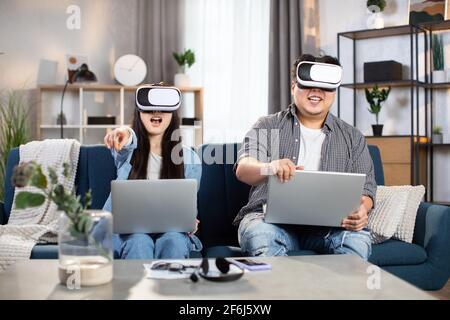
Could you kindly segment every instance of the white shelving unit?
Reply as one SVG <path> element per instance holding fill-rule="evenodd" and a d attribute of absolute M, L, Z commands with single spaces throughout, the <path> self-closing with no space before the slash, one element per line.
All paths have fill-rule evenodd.
<path fill-rule="evenodd" d="M 71 84 L 67 86 L 66 92 L 78 93 L 78 109 L 70 119 L 78 118 L 78 124 L 69 123 L 63 126 L 66 132 L 75 130 L 79 132 L 77 139 L 83 144 L 88 133 L 88 130 L 97 129 L 110 130 L 121 126 L 127 124 L 125 120 L 125 93 L 134 93 L 138 86 L 131 87 L 116 85 L 86 84 Z M 114 125 L 91 125 L 87 124 L 87 112 L 89 106 L 85 105 L 85 94 L 88 92 L 115 93 L 119 94 L 119 101 L 117 117 L 118 123 Z M 65 85 L 44 85 L 37 88 L 39 99 L 37 114 L 37 135 L 38 141 L 46 137 L 48 131 L 60 130 L 60 125 L 55 123 L 43 123 L 44 118 L 49 122 L 48 117 L 49 108 L 50 103 L 45 103 L 43 96 L 47 94 L 52 94 L 60 99 Z M 194 106 L 195 118 L 199 120 L 194 126 L 181 125 L 179 129 L 186 130 L 193 130 L 193 145 L 197 146 L 203 143 L 203 88 L 199 87 L 186 87 L 178 89 L 183 93 L 192 93 L 194 96 Z M 47 112 L 47 117 L 43 116 L 43 112 Z M 52 106 L 53 115 L 56 109 Z M 55 114 L 59 114 L 59 107 Z M 102 141 L 97 142 L 102 144 Z"/>

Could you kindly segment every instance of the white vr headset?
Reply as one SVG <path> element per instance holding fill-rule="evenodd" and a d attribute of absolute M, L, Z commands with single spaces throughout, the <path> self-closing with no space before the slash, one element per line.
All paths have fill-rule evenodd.
<path fill-rule="evenodd" d="M 157 111 L 170 112 L 174 111 L 178 109 L 181 103 L 181 92 L 175 87 L 155 86 L 149 85 L 145 85 L 138 88 L 135 95 L 136 105 L 139 110 L 143 112 Z"/>
<path fill-rule="evenodd" d="M 333 64 L 315 62 L 313 61 L 303 61 L 298 64 L 297 69 L 296 76 L 298 84 L 302 87 L 313 88 L 320 88 L 326 90 L 332 91 L 339 87 L 341 83 L 343 70 L 341 66 Z"/>

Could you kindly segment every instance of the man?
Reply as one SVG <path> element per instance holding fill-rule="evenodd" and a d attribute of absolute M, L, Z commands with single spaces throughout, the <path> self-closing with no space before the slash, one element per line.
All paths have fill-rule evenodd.
<path fill-rule="evenodd" d="M 286 255 L 289 251 L 302 249 L 327 254 L 353 254 L 367 260 L 371 253 L 370 233 L 366 229 L 368 222 L 368 215 L 374 204 L 376 191 L 376 186 L 373 164 L 363 134 L 358 130 L 331 114 L 329 110 L 335 98 L 336 91 L 301 86 L 297 81 L 296 72 L 297 65 L 302 61 L 311 61 L 339 65 L 338 59 L 328 56 L 317 58 L 311 55 L 303 55 L 293 64 L 291 91 L 294 101 L 286 110 L 259 119 L 246 136 L 234 168 L 238 179 L 252 186 L 248 204 L 242 208 L 233 222 L 239 224 L 238 237 L 242 250 L 252 256 L 275 256 Z M 264 222 L 264 209 L 267 199 L 267 186 L 268 174 L 276 175 L 281 182 L 286 182 L 294 176 L 297 169 L 359 173 L 367 174 L 359 209 L 349 214 L 342 222 L 341 228 L 275 225 Z"/>

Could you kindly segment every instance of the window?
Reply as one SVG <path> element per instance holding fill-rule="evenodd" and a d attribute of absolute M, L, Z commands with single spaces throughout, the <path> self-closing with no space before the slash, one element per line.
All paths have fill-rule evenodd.
<path fill-rule="evenodd" d="M 184 32 L 185 48 L 192 48 L 196 55 L 196 63 L 188 71 L 192 84 L 204 86 L 204 143 L 240 142 L 249 128 L 261 116 L 267 114 L 268 105 L 269 20 L 270 0 L 186 0 L 184 10 L 185 28 Z"/>

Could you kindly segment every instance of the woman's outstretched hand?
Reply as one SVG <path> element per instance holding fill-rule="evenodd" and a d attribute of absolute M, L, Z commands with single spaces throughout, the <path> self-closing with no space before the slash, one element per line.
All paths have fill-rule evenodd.
<path fill-rule="evenodd" d="M 118 152 L 121 150 L 128 141 L 130 137 L 130 132 L 128 128 L 124 127 L 119 127 L 121 128 L 117 128 L 105 135 L 104 139 L 104 143 L 109 149 L 113 148 Z"/>

